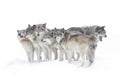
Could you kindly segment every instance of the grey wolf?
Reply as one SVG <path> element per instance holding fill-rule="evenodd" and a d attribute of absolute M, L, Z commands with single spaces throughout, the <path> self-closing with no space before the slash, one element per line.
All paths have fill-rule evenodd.
<path fill-rule="evenodd" d="M 80 56 L 81 60 L 82 58 L 83 64 L 84 66 L 84 62 L 87 60 L 90 61 L 91 64 L 94 60 L 94 57 L 95 53 L 94 55 L 95 47 L 96 47 L 98 42 L 100 39 L 100 37 L 106 37 L 106 30 L 105 32 L 104 27 L 102 27 L 96 26 L 98 27 L 93 27 L 93 31 L 89 31 L 92 32 L 94 32 L 94 35 L 92 35 L 80 34 L 82 35 L 78 34 L 70 36 L 70 38 L 66 40 L 66 38 L 63 38 L 63 39 L 60 44 L 61 44 L 62 48 L 66 51 L 63 52 L 67 53 L 67 56 L 68 62 L 71 62 L 73 53 L 77 52 Z M 69 33 L 67 33 L 67 35 L 72 35 Z"/>
<path fill-rule="evenodd" d="M 49 52 L 48 56 L 49 54 L 49 59 L 52 59 L 52 51 L 54 54 L 55 59 L 54 57 L 55 61 L 58 57 L 58 51 L 57 53 L 58 47 L 57 48 L 58 44 L 54 37 L 53 36 L 52 32 L 50 31 L 48 32 L 46 32 L 43 37 L 41 41 L 45 44 L 46 44 L 47 47 L 49 51 L 48 54 Z"/>
<path fill-rule="evenodd" d="M 37 57 L 38 62 L 40 62 L 42 60 L 41 53 L 42 49 L 40 45 L 37 43 L 39 42 L 35 34 L 33 29 L 31 28 L 33 27 L 28 26 L 27 31 L 27 33 L 26 38 L 30 40 L 34 47 Z"/>
<path fill-rule="evenodd" d="M 65 29 L 64 28 L 60 29 L 55 28 L 51 30 L 53 37 L 57 40 L 58 44 L 64 37 Z"/>
<path fill-rule="evenodd" d="M 38 44 L 41 46 L 42 50 L 43 54 L 44 52 L 44 61 L 50 60 L 49 56 L 49 52 L 48 48 L 49 50 L 48 45 L 45 44 L 40 40 L 43 39 L 44 34 L 47 32 L 49 32 L 49 29 L 46 28 L 46 23 L 44 23 L 42 24 L 33 25 L 32 29 L 33 29 L 37 39 L 38 39 Z"/>
<path fill-rule="evenodd" d="M 31 44 L 30 39 L 29 41 L 26 37 L 26 30 L 17 30 L 18 35 L 17 36 L 18 39 L 22 45 L 26 52 L 27 57 L 29 61 L 29 62 L 33 62 L 34 58 L 34 47 L 32 43 Z"/>
<path fill-rule="evenodd" d="M 65 34 L 66 30 L 63 28 L 59 29 L 55 28 L 51 30 L 53 38 L 57 41 L 58 44 L 57 47 L 59 51 L 59 61 L 62 61 L 63 59 L 64 50 L 60 44 L 62 39 L 64 38 L 65 40 L 67 38 Z"/>
<path fill-rule="evenodd" d="M 97 41 L 102 41 L 102 39 L 103 37 L 99 35 L 103 34 L 103 36 L 106 32 L 104 29 L 105 26 L 102 26 L 95 25 L 91 26 L 79 27 L 72 27 L 66 30 L 72 35 L 75 35 L 80 34 L 78 35 L 82 34 L 86 35 L 85 36 L 93 38 L 94 37 L 95 37 L 99 40 Z M 75 32 L 74 33 L 74 34 L 71 33 Z M 78 57 L 79 59 L 79 54 Z M 74 56 L 73 58 L 75 59 Z M 105 34 L 105 36 L 106 36 L 106 35 Z"/>

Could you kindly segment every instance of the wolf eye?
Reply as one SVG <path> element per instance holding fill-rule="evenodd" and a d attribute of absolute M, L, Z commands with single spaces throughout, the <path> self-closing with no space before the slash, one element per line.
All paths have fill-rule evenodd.
<path fill-rule="evenodd" d="M 20 33 L 17 35 L 22 35 Z"/>
<path fill-rule="evenodd" d="M 102 31 L 97 32 L 100 34 L 101 32 Z"/>
<path fill-rule="evenodd" d="M 62 33 L 58 34 L 61 35 L 62 35 Z"/>
<path fill-rule="evenodd" d="M 37 36 L 41 35 L 39 34 L 38 32 Z"/>

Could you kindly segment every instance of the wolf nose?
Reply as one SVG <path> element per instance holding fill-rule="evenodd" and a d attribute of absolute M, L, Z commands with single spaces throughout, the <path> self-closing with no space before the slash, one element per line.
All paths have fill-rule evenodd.
<path fill-rule="evenodd" d="M 104 36 L 107 37 L 107 35 Z"/>
<path fill-rule="evenodd" d="M 20 36 L 20 38 L 23 38 L 23 36 Z"/>

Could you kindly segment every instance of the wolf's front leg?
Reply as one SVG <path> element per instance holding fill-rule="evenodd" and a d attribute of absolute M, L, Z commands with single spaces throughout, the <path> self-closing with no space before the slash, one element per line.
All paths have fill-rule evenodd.
<path fill-rule="evenodd" d="M 71 63 L 73 54 L 71 50 L 67 50 L 67 54 L 66 52 L 67 56 L 67 59 L 69 63 Z"/>
<path fill-rule="evenodd" d="M 48 48 L 48 60 L 52 60 L 52 48 L 48 47 L 47 50 Z"/>
<path fill-rule="evenodd" d="M 37 59 L 38 62 L 42 61 L 41 52 L 42 51 L 41 48 L 39 48 L 34 51 L 36 51 Z"/>
<path fill-rule="evenodd" d="M 65 54 L 65 60 L 68 60 L 68 57 L 66 51 Z"/>
<path fill-rule="evenodd" d="M 90 65 L 94 62 L 95 56 L 95 50 L 90 50 L 88 53 L 90 64 Z"/>
<path fill-rule="evenodd" d="M 61 48 L 60 47 L 59 56 L 59 61 L 63 61 L 64 50 Z"/>
<path fill-rule="evenodd" d="M 52 49 L 54 53 L 54 58 L 55 56 L 54 60 L 57 60 L 58 57 L 57 48 L 54 48 Z"/>
<path fill-rule="evenodd" d="M 34 60 L 34 52 L 32 52 L 28 51 L 27 53 L 26 51 L 27 58 L 28 56 L 28 60 L 31 64 Z"/>
<path fill-rule="evenodd" d="M 44 61 L 47 61 L 49 59 L 48 56 L 48 49 L 46 47 L 42 47 L 42 50 L 44 54 Z"/>

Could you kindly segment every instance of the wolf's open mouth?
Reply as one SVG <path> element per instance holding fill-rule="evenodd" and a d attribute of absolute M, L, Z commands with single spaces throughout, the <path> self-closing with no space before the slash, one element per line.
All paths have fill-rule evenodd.
<path fill-rule="evenodd" d="M 23 38 L 23 36 L 20 36 L 20 38 Z"/>

